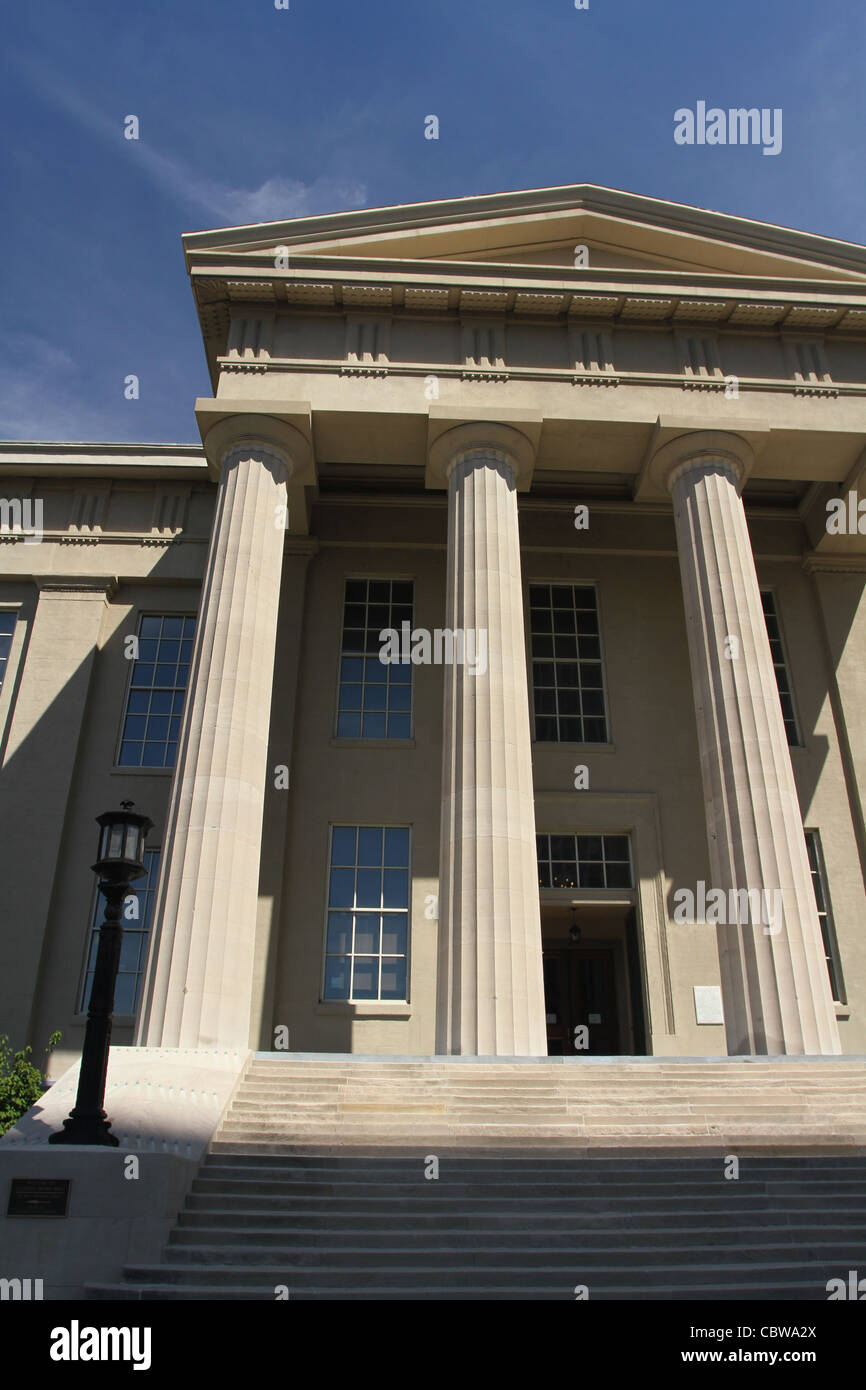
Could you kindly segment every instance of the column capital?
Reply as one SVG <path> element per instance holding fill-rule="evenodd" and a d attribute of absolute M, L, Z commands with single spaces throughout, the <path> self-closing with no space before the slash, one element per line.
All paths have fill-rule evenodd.
<path fill-rule="evenodd" d="M 713 465 L 726 467 L 740 493 L 754 467 L 755 452 L 748 440 L 739 435 L 725 431 L 705 430 L 688 432 L 669 441 L 656 450 L 651 459 L 649 467 L 653 480 L 657 486 L 671 492 L 677 480 L 684 472 Z"/>
<path fill-rule="evenodd" d="M 759 419 L 724 420 L 718 416 L 708 418 L 660 415 L 657 419 L 646 448 L 641 468 L 635 484 L 634 500 L 650 502 L 664 501 L 670 494 L 671 474 L 682 464 L 693 463 L 706 465 L 711 459 L 732 464 L 737 484 L 740 490 L 753 471 L 757 459 L 769 439 L 771 431 L 767 423 Z"/>
<path fill-rule="evenodd" d="M 311 485 L 316 481 L 311 428 L 311 413 L 308 405 L 250 401 L 238 402 L 240 409 L 232 409 L 228 402 L 200 398 L 196 403 L 196 415 L 211 476 L 215 481 L 219 479 L 225 466 L 247 447 L 266 451 L 285 472 L 280 481 Z"/>
<path fill-rule="evenodd" d="M 447 488 L 451 469 L 462 455 L 486 452 L 504 457 L 512 468 L 517 491 L 529 491 L 541 429 L 541 416 L 531 413 L 504 409 L 489 418 L 457 408 L 431 406 L 428 433 L 428 458 L 425 484 L 430 488 Z"/>

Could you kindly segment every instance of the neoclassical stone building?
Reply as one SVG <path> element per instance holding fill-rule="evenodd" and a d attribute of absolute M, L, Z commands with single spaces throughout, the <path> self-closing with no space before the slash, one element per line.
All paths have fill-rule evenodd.
<path fill-rule="evenodd" d="M 95 942 L 94 816 L 129 797 L 154 820 L 146 876 L 128 910 L 114 1041 L 152 1046 L 398 1055 L 865 1054 L 866 537 L 856 529 L 866 458 L 866 247 L 585 185 L 324 216 L 188 235 L 184 246 L 214 391 L 195 405 L 202 446 L 17 443 L 0 445 L 4 508 L 0 538 L 0 876 L 0 1031 L 40 1048 L 53 1028 L 63 1029 L 59 1071 L 80 1045 Z M 393 632 L 398 658 L 380 658 Z"/>

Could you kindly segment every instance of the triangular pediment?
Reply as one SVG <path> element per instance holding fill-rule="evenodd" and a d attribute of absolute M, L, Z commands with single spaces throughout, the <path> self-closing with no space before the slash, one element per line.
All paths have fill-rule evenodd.
<path fill-rule="evenodd" d="M 666 201 L 587 185 L 573 186 L 375 209 L 191 234 L 184 238 L 188 256 L 245 256 L 253 260 L 286 247 L 293 256 L 352 262 L 490 264 L 571 272 L 582 263 L 594 271 L 695 276 L 748 277 L 763 280 L 860 282 L 866 279 L 866 247 Z"/>

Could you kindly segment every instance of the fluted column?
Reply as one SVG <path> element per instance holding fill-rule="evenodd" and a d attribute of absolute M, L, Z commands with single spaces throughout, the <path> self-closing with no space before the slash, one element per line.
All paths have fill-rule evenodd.
<path fill-rule="evenodd" d="M 835 1054 L 841 1051 L 804 837 L 802 821 L 740 488 L 746 466 L 742 441 L 689 441 L 688 435 L 669 450 L 667 481 L 673 500 L 694 693 L 713 888 L 724 890 L 730 905 L 732 890 L 759 890 L 764 907 L 758 921 L 748 912 L 718 928 L 727 1045 L 730 1054 Z M 773 922 L 772 904 L 781 909 Z"/>
<path fill-rule="evenodd" d="M 175 776 L 167 819 L 147 986 L 137 1038 L 143 1044 L 194 1047 L 249 1045 L 260 856 L 271 702 L 284 538 L 279 509 L 286 506 L 287 483 L 296 461 L 293 455 L 267 438 L 232 441 L 221 453 L 221 473 Z"/>
<path fill-rule="evenodd" d="M 448 551 L 446 627 L 484 633 L 487 646 L 486 669 L 457 664 L 445 667 L 442 811 L 440 853 L 440 949 L 437 1018 L 437 1052 L 482 1055 L 547 1055 L 530 735 L 516 489 L 517 457 L 509 450 L 493 444 L 463 449 L 459 445 L 443 466 L 448 486 Z"/>

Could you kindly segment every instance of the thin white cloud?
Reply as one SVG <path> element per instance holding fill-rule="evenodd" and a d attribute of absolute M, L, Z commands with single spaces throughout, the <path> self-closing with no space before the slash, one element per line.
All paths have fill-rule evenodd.
<path fill-rule="evenodd" d="M 161 192 L 186 208 L 207 214 L 209 225 L 236 225 L 285 219 L 324 212 L 363 207 L 366 201 L 366 191 L 363 184 L 321 175 L 310 183 L 276 174 L 255 188 L 238 187 L 199 175 L 181 158 L 160 153 L 147 139 L 146 122 L 139 113 L 125 112 L 112 119 L 83 97 L 81 92 L 56 77 L 50 81 L 44 63 L 37 65 L 18 53 L 19 67 L 26 70 L 34 86 L 42 97 L 61 109 L 81 126 L 118 150 L 122 145 Z M 139 140 L 125 140 L 123 123 L 126 115 L 138 115 L 142 122 Z"/>
<path fill-rule="evenodd" d="M 363 185 L 347 185 L 326 176 L 319 177 L 312 184 L 277 176 L 269 179 L 257 189 L 251 191 L 214 186 L 209 195 L 213 206 L 220 209 L 228 225 L 268 221 L 313 215 L 320 212 L 364 207 L 366 200 L 366 191 Z"/>

